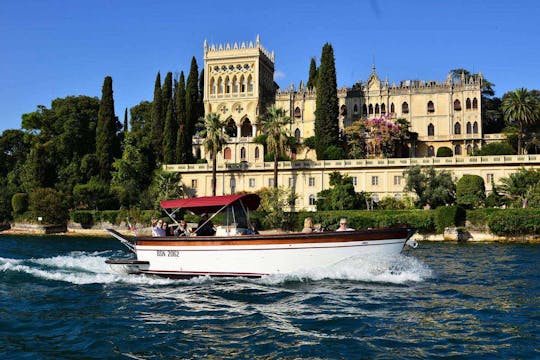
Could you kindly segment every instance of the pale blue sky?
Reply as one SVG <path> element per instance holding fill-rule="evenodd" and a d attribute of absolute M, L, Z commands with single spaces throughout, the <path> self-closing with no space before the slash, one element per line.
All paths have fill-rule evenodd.
<path fill-rule="evenodd" d="M 463 1 L 393 1 L 242 1 L 215 2 L 203 0 L 190 2 L 172 1 L 12 1 L 2 0 L 0 11 L 0 131 L 10 128 L 20 128 L 21 114 L 34 111 L 39 104 L 49 107 L 53 99 L 70 95 L 100 96 L 104 76 L 112 75 L 116 114 L 122 119 L 124 110 L 144 100 L 151 100 L 157 71 L 189 72 L 190 57 L 195 56 L 201 68 L 203 63 L 203 42 L 216 43 L 254 41 L 258 33 L 264 47 L 276 54 L 276 81 L 282 88 L 306 80 L 311 56 L 319 58 L 323 44 L 330 41 L 334 48 L 339 87 L 349 86 L 368 77 L 374 61 L 379 76 L 396 82 L 411 79 L 443 81 L 450 69 L 463 67 L 474 72 L 481 71 L 495 86 L 496 96 L 519 87 L 540 90 L 540 19 L 540 1 Z"/>

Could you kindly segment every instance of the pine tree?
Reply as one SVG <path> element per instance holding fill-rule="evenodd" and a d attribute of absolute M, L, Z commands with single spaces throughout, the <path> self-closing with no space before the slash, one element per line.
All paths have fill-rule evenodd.
<path fill-rule="evenodd" d="M 314 56 L 311 60 L 309 72 L 309 76 L 308 80 L 307 85 L 306 85 L 308 89 L 313 89 L 311 88 L 316 87 L 317 78 L 317 74 L 318 70 L 316 64 L 316 62 Z"/>
<path fill-rule="evenodd" d="M 339 141 L 338 108 L 337 85 L 334 54 L 331 44 L 327 43 L 323 46 L 320 66 L 318 72 L 316 86 L 317 91 L 316 98 L 315 125 L 315 143 L 317 158 L 323 160 L 327 158 L 325 151 L 328 147 L 337 145 Z"/>
<path fill-rule="evenodd" d="M 161 155 L 162 147 L 163 128 L 162 109 L 162 102 L 161 81 L 160 74 L 158 71 L 155 82 L 154 97 L 152 105 L 152 114 L 151 143 L 152 149 L 155 159 L 159 161 L 162 160 L 162 153 Z"/>
<path fill-rule="evenodd" d="M 186 141 L 186 133 L 185 129 L 186 115 L 186 98 L 185 79 L 183 71 L 180 73 L 180 78 L 177 84 L 177 88 L 175 94 L 176 123 L 178 128 L 177 132 L 176 149 L 176 163 L 186 163 L 188 162 L 185 145 Z"/>
<path fill-rule="evenodd" d="M 192 137 L 195 132 L 195 126 L 200 116 L 199 111 L 198 99 L 199 95 L 198 90 L 198 66 L 195 57 L 193 57 L 191 63 L 190 71 L 187 79 L 186 88 L 186 120 L 185 124 L 186 140 L 185 144 L 184 144 L 188 162 L 193 162 L 192 145 Z"/>
<path fill-rule="evenodd" d="M 110 173 L 114 155 L 114 146 L 116 142 L 117 119 L 114 112 L 114 103 L 112 85 L 112 78 L 108 75 L 104 80 L 102 91 L 102 95 L 98 115 L 98 120 L 96 130 L 96 155 L 99 168 L 100 177 L 104 180 L 110 179 Z"/>
<path fill-rule="evenodd" d="M 164 163 L 170 164 L 175 162 L 175 144 L 177 135 L 174 124 L 176 122 L 174 113 L 173 108 L 173 104 L 171 100 L 169 102 L 165 119 L 165 127 L 163 137 L 163 149 Z"/>

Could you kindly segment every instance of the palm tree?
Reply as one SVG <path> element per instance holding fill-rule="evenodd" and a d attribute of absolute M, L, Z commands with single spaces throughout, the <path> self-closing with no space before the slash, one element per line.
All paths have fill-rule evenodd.
<path fill-rule="evenodd" d="M 217 180 L 216 176 L 217 162 L 217 155 L 222 149 L 224 144 L 226 143 L 227 137 L 223 130 L 226 125 L 225 122 L 220 120 L 220 115 L 216 113 L 208 113 L 204 119 L 199 120 L 204 123 L 204 127 L 200 134 L 200 136 L 204 139 L 202 144 L 206 152 L 212 160 L 212 195 L 216 197 L 216 184 Z"/>
<path fill-rule="evenodd" d="M 514 121 L 517 122 L 519 130 L 518 137 L 518 154 L 523 154 L 522 146 L 524 126 L 536 123 L 538 117 L 537 110 L 537 104 L 536 99 L 531 92 L 529 92 L 525 87 L 509 92 L 503 96 L 502 108 L 505 119 L 508 122 Z"/>
<path fill-rule="evenodd" d="M 287 116 L 285 110 L 272 105 L 273 106 L 268 107 L 267 112 L 259 119 L 263 134 L 267 136 L 266 146 L 269 153 L 273 153 L 274 157 L 274 187 L 278 188 L 278 158 L 286 153 L 286 151 L 289 147 L 288 142 L 289 135 L 288 126 L 291 122 L 291 117 Z"/>

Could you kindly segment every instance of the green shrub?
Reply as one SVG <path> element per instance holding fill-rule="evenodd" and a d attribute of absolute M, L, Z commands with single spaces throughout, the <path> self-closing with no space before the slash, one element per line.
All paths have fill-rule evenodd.
<path fill-rule="evenodd" d="M 65 224 L 69 216 L 66 204 L 65 204 L 63 195 L 54 189 L 50 188 L 35 188 L 29 195 L 29 208 L 31 216 L 35 219 L 41 216 L 43 224 L 49 224 L 58 225 Z"/>
<path fill-rule="evenodd" d="M 504 209 L 492 208 L 484 208 L 482 209 L 466 210 L 466 215 L 467 225 L 470 229 L 475 230 L 484 231 L 488 230 L 488 224 L 490 216 L 495 213 L 499 212 L 504 211 Z"/>
<path fill-rule="evenodd" d="M 437 153 L 436 156 L 439 157 L 452 157 L 453 155 L 453 151 L 448 147 L 447 147 L 444 146 L 437 149 Z"/>
<path fill-rule="evenodd" d="M 456 203 L 461 206 L 467 209 L 471 209 L 477 207 L 481 207 L 484 203 L 486 198 L 484 181 L 482 177 L 478 175 L 472 175 L 466 174 L 460 178 L 456 186 Z"/>
<path fill-rule="evenodd" d="M 504 236 L 533 235 L 540 235 L 540 209 L 536 208 L 537 209 L 507 209 L 495 212 L 488 218 L 488 225 L 491 232 L 497 235 Z"/>
<path fill-rule="evenodd" d="M 71 221 L 76 223 L 80 223 L 83 228 L 87 228 L 91 227 L 94 223 L 94 219 L 92 211 L 76 210 L 78 211 L 71 211 L 69 215 L 70 215 L 70 219 Z"/>
<path fill-rule="evenodd" d="M 500 155 L 512 155 L 516 154 L 516 150 L 507 142 L 496 142 L 488 144 L 482 146 L 482 148 L 474 152 L 472 156 L 479 156 Z"/>
<path fill-rule="evenodd" d="M 28 194 L 26 193 L 18 193 L 14 194 L 11 200 L 12 207 L 14 215 L 18 215 L 22 214 L 28 210 Z"/>
<path fill-rule="evenodd" d="M 442 207 L 438 207 L 435 211 L 435 226 L 437 233 L 443 233 L 446 227 L 450 227 L 459 226 L 463 225 L 466 215 L 466 212 L 462 207 L 458 206 L 446 206 Z"/>
<path fill-rule="evenodd" d="M 324 153 L 325 159 L 330 160 L 337 160 L 344 159 L 345 157 L 345 153 L 344 149 L 340 147 L 335 145 L 331 145 L 324 150 Z"/>

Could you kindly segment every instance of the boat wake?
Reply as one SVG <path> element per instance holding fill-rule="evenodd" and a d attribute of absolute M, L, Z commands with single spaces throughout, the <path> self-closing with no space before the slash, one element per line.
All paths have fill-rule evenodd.
<path fill-rule="evenodd" d="M 47 258 L 18 259 L 0 258 L 0 272 L 18 272 L 46 280 L 66 282 L 79 285 L 92 284 L 106 284 L 121 283 L 139 285 L 162 285 L 181 284 L 185 285 L 229 281 L 231 279 L 219 279 L 207 277 L 200 277 L 188 280 L 177 280 L 141 275 L 116 274 L 110 272 L 109 266 L 105 262 L 109 257 L 122 254 L 113 254 L 109 251 L 103 252 L 82 252 L 76 251 L 66 255 Z M 398 284 L 403 284 L 409 282 L 420 282 L 432 277 L 432 271 L 426 265 L 416 258 L 400 255 L 396 257 L 371 262 L 358 258 L 351 258 L 330 266 L 284 274 L 279 274 L 266 276 L 261 279 L 237 279 L 237 281 L 247 281 L 270 285 L 276 285 L 293 282 L 318 281 L 326 279 Z"/>

